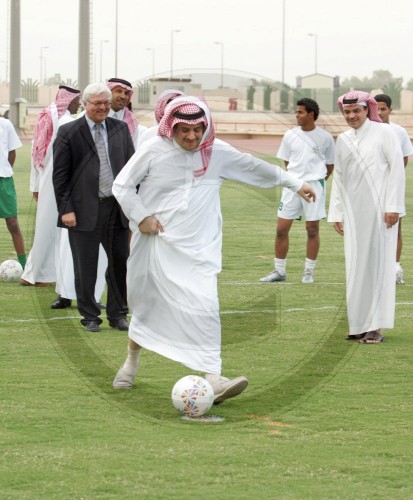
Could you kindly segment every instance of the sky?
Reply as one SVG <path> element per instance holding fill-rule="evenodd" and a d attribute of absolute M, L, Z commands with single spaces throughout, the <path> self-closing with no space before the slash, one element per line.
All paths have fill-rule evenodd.
<path fill-rule="evenodd" d="M 354 75 L 359 77 L 372 76 L 373 70 L 384 69 L 390 71 L 394 77 L 403 77 L 405 86 L 413 76 L 413 13 L 410 0 L 360 0 L 356 3 L 331 0 L 211 0 L 205 2 L 182 0 L 92 0 L 92 15 L 93 44 L 92 48 L 93 80 L 100 81 L 115 76 L 116 3 L 118 7 L 118 37 L 117 76 L 133 82 L 155 75 L 169 77 L 171 69 L 171 33 L 173 32 L 173 65 L 174 75 L 199 72 L 206 70 L 220 72 L 222 50 L 224 74 L 242 74 L 246 76 L 282 81 L 283 72 L 285 84 L 295 85 L 297 76 L 305 76 L 317 72 L 332 76 L 339 75 L 341 80 Z M 40 72 L 49 77 L 59 72 L 63 80 L 77 80 L 78 32 L 79 5 L 77 0 L 21 0 L 21 77 L 40 80 Z M 9 0 L 0 0 L 0 80 L 5 79 L 8 44 L 7 9 Z M 283 59 L 283 25 L 285 34 L 284 55 Z M 283 5 L 285 5 L 285 21 L 283 24 Z"/>

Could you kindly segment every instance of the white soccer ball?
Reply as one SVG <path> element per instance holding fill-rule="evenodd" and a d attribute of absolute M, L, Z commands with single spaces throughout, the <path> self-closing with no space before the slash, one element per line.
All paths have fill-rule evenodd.
<path fill-rule="evenodd" d="M 19 280 L 23 272 L 23 268 L 19 262 L 15 260 L 5 260 L 0 266 L 0 279 L 5 282 L 15 282 Z"/>
<path fill-rule="evenodd" d="M 190 375 L 184 377 L 177 381 L 172 390 L 172 394 L 171 394 L 173 405 L 182 415 L 190 417 L 199 417 L 203 415 L 212 407 L 214 399 L 214 392 L 210 383 L 202 377 L 195 375 Z"/>

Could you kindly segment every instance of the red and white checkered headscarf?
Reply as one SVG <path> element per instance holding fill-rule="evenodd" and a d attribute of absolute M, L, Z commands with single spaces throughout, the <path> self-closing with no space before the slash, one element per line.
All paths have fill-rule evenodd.
<path fill-rule="evenodd" d="M 53 123 L 51 110 L 51 106 L 56 105 L 58 117 L 59 119 L 66 111 L 73 100 L 80 95 L 80 91 L 66 86 L 60 86 L 54 102 L 43 110 L 39 115 L 36 124 L 33 139 L 32 155 L 33 161 L 33 165 L 37 168 L 45 167 L 43 163 L 49 145 L 53 136 Z"/>
<path fill-rule="evenodd" d="M 123 120 L 127 123 L 130 133 L 133 136 L 138 126 L 138 120 L 133 112 L 126 107 L 124 109 L 124 116 Z M 131 100 L 133 93 L 132 87 L 129 83 L 124 80 L 113 78 L 107 81 L 107 86 L 112 90 L 117 87 L 121 87 L 130 91 L 129 98 L 126 104 L 129 104 Z"/>
<path fill-rule="evenodd" d="M 343 114 L 343 108 L 347 103 L 347 105 L 356 104 L 361 104 L 367 106 L 368 110 L 368 117 L 371 121 L 382 122 L 379 116 L 378 111 L 378 105 L 373 96 L 366 92 L 353 90 L 339 97 L 337 101 L 338 107 Z"/>
<path fill-rule="evenodd" d="M 175 89 L 167 89 L 161 93 L 156 103 L 155 108 L 155 118 L 158 125 L 164 114 L 167 104 L 174 99 L 180 96 L 184 96 L 185 93 Z"/>
<path fill-rule="evenodd" d="M 192 125 L 203 123 L 206 127 L 199 146 L 194 152 L 201 152 L 203 167 L 193 172 L 196 178 L 204 175 L 207 169 L 212 153 L 212 147 L 214 142 L 215 136 L 214 128 L 210 112 L 205 100 L 203 97 L 187 96 L 182 96 L 175 99 L 166 106 L 164 115 L 161 120 L 158 127 L 158 135 L 172 139 L 174 135 L 174 126 L 179 123 L 184 123 Z M 199 113 L 202 109 L 204 112 L 203 116 L 196 118 L 183 118 L 182 115 L 191 115 Z M 178 112 L 180 116 L 174 116 Z"/>

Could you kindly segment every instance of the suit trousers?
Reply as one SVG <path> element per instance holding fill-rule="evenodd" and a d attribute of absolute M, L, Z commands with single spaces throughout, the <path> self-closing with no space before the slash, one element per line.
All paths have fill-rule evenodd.
<path fill-rule="evenodd" d="M 93 231 L 85 231 L 69 230 L 69 240 L 73 257 L 77 306 L 82 318 L 81 323 L 85 325 L 94 320 L 99 324 L 103 321 L 99 318 L 101 311 L 95 299 L 95 287 L 97 275 L 99 248 L 101 242 L 108 258 L 108 267 L 106 271 L 107 297 L 106 313 L 109 321 L 115 321 L 121 319 L 125 319 L 127 314 L 126 269 L 129 252 L 129 229 L 122 226 L 119 206 L 114 197 L 110 196 L 99 201 L 99 211 L 97 224 Z"/>

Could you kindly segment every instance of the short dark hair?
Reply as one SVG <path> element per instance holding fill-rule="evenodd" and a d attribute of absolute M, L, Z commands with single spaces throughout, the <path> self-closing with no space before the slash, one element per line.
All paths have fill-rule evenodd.
<path fill-rule="evenodd" d="M 313 112 L 314 116 L 314 121 L 318 120 L 319 112 L 320 112 L 318 103 L 314 100 L 309 98 L 302 98 L 297 101 L 296 105 L 299 106 L 304 106 L 306 110 L 307 113 Z"/>
<path fill-rule="evenodd" d="M 373 97 L 375 98 L 376 102 L 383 102 L 388 106 L 386 107 L 391 108 L 392 104 L 392 100 L 391 100 L 390 96 L 389 96 L 385 94 L 379 94 Z"/>

